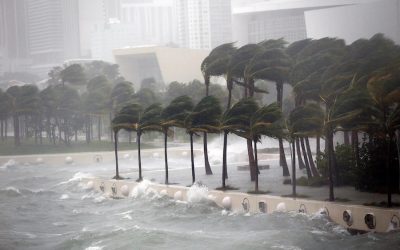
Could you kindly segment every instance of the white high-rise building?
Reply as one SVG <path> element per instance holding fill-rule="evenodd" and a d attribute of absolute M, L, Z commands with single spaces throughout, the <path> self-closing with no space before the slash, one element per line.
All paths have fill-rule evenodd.
<path fill-rule="evenodd" d="M 25 5 L 23 0 L 8 0 L 6 1 L 2 0 L 0 3 L 0 75 L 8 71 L 25 71 L 29 62 L 27 55 L 28 50 L 27 46 L 25 10 Z"/>
<path fill-rule="evenodd" d="M 178 38 L 180 46 L 196 49 L 211 49 L 223 43 L 232 42 L 231 7 L 230 0 L 175 0 L 175 9 L 178 20 Z"/>
<path fill-rule="evenodd" d="M 104 0 L 105 4 L 106 22 L 105 26 L 92 34 L 91 44 L 92 58 L 97 59 L 101 59 L 109 61 L 114 61 L 112 50 L 119 48 L 131 46 L 156 45 L 170 45 L 177 44 L 177 29 L 176 16 L 174 15 L 173 0 Z"/>
<path fill-rule="evenodd" d="M 78 0 L 27 0 L 27 21 L 29 48 L 29 55 L 32 60 L 32 66 L 30 67 L 32 72 L 42 76 L 46 75 L 51 68 L 60 64 L 67 59 L 76 58 L 80 57 L 79 22 Z"/>

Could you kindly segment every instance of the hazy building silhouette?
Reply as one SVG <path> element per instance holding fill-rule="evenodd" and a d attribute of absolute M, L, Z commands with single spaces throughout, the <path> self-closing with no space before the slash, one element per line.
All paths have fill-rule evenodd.
<path fill-rule="evenodd" d="M 364 38 L 368 39 L 377 33 L 382 33 L 387 37 L 393 40 L 398 44 L 400 44 L 400 0 L 381 0 L 379 1 L 368 1 L 367 3 L 330 8 L 306 11 L 305 16 L 307 31 L 307 36 L 316 39 L 328 36 L 333 37 L 343 38 L 348 44 L 360 38 Z"/>
<path fill-rule="evenodd" d="M 32 60 L 31 71 L 39 75 L 46 75 L 49 70 L 53 67 L 61 64 L 65 59 L 76 58 L 80 56 L 79 21 L 78 0 L 27 0 L 27 21 L 29 48 L 29 55 Z"/>
<path fill-rule="evenodd" d="M 26 12 L 25 5 L 23 0 L 4 0 L 0 2 L 0 74 L 10 71 L 26 71 L 29 63 L 28 54 L 27 34 L 26 29 Z"/>
<path fill-rule="evenodd" d="M 211 49 L 223 43 L 232 42 L 231 4 L 231 0 L 175 0 L 175 7 L 178 25 L 178 38 L 180 46 L 195 49 Z"/>

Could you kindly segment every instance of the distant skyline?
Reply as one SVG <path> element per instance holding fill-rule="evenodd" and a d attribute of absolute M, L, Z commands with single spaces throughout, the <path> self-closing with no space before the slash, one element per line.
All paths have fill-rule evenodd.
<path fill-rule="evenodd" d="M 154 0 L 150 1 L 138 0 L 0 0 L 0 76 L 5 72 L 27 71 L 45 77 L 52 67 L 62 65 L 64 61 L 72 59 L 94 59 L 114 62 L 113 49 L 148 45 L 175 46 L 194 49 L 211 49 L 223 43 L 235 41 L 237 46 L 269 39 L 285 38 L 289 43 L 306 38 L 317 38 L 328 36 L 343 38 L 348 43 L 360 38 L 368 38 L 373 34 L 381 32 L 398 43 L 400 42 L 400 0 L 251 0 Z"/>

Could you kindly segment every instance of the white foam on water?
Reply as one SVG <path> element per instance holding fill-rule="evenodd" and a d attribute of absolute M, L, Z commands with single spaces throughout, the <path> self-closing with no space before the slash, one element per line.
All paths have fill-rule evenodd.
<path fill-rule="evenodd" d="M 69 195 L 68 194 L 64 194 L 58 199 L 63 200 L 69 199 Z"/>
<path fill-rule="evenodd" d="M 148 197 L 151 198 L 157 197 L 159 196 L 157 192 L 157 191 L 152 188 L 151 187 L 151 181 L 144 179 L 132 189 L 130 196 L 134 198 Z"/>
<path fill-rule="evenodd" d="M 201 202 L 209 200 L 208 199 L 208 194 L 209 190 L 208 187 L 200 183 L 196 182 L 190 187 L 186 194 L 187 198 L 187 201 L 190 203 L 197 203 Z"/>
<path fill-rule="evenodd" d="M 29 232 L 28 232 L 10 231 L 16 234 L 23 236 L 21 237 L 26 237 L 30 239 L 34 239 L 38 237 L 34 234 Z"/>
<path fill-rule="evenodd" d="M 132 220 L 132 217 L 128 214 L 122 217 L 124 219 Z"/>
<path fill-rule="evenodd" d="M 55 222 L 51 224 L 58 227 L 63 227 L 69 225 L 67 223 L 63 222 Z"/>
<path fill-rule="evenodd" d="M 74 182 L 82 181 L 83 179 L 92 178 L 93 178 L 93 175 L 89 173 L 80 172 L 76 172 L 78 173 L 75 173 L 73 177 L 66 181 L 62 182 L 61 182 L 55 186 L 71 183 Z"/>
<path fill-rule="evenodd" d="M 7 169 L 11 167 L 13 167 L 18 163 L 13 159 L 11 159 L 9 160 L 0 167 L 0 169 Z"/>
<path fill-rule="evenodd" d="M 274 245 L 270 247 L 272 248 L 270 249 L 277 249 L 292 250 L 301 250 L 302 248 L 296 246 L 288 245 L 290 246 L 286 245 Z"/>
<path fill-rule="evenodd" d="M 17 193 L 15 194 L 20 194 L 21 196 L 21 193 L 19 189 L 15 187 L 11 186 L 9 186 L 4 189 L 3 190 L 7 191 L 11 191 Z"/>
<path fill-rule="evenodd" d="M 105 199 L 106 201 L 106 197 L 104 196 L 99 196 L 93 199 L 94 203 L 102 203 Z"/>
<path fill-rule="evenodd" d="M 86 248 L 84 249 L 86 250 L 101 250 L 105 247 L 103 246 L 90 246 Z"/>

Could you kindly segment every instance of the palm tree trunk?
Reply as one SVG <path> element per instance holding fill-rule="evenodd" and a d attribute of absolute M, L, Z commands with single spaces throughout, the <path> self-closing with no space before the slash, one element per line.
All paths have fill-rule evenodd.
<path fill-rule="evenodd" d="M 7 142 L 8 134 L 8 117 L 6 117 L 5 124 L 5 139 Z"/>
<path fill-rule="evenodd" d="M 343 133 L 344 139 L 344 145 L 348 145 L 346 146 L 350 145 L 349 134 L 349 132 L 348 131 L 344 131 Z"/>
<path fill-rule="evenodd" d="M 191 162 L 192 178 L 192 184 L 196 183 L 195 182 L 195 171 L 194 162 L 193 145 L 193 133 L 190 133 L 190 142 L 191 158 Z"/>
<path fill-rule="evenodd" d="M 358 133 L 357 131 L 353 131 L 351 132 L 352 144 L 353 152 L 356 163 L 356 167 L 359 167 L 360 165 L 359 148 Z"/>
<path fill-rule="evenodd" d="M 207 135 L 207 132 L 204 132 L 203 135 L 203 145 L 205 169 L 206 175 L 212 175 L 213 173 L 210 166 L 208 155 Z M 205 76 L 206 96 L 209 96 L 209 90 L 210 78 L 209 76 Z"/>
<path fill-rule="evenodd" d="M 305 167 L 305 165 L 302 158 L 300 150 L 300 145 L 299 138 L 296 138 L 294 143 L 297 145 L 295 147 L 297 151 L 297 157 L 299 164 L 299 169 L 304 169 Z"/>
<path fill-rule="evenodd" d="M 141 157 L 141 133 L 139 129 L 137 132 L 137 138 L 138 154 L 138 161 L 139 173 L 139 177 L 138 181 L 142 181 L 143 180 L 142 175 Z"/>
<path fill-rule="evenodd" d="M 399 163 L 399 169 L 398 182 L 399 186 L 398 184 L 398 189 L 400 192 L 400 131 L 398 130 L 397 129 L 395 133 L 396 135 L 396 141 L 397 151 L 397 155 Z"/>
<path fill-rule="evenodd" d="M 306 148 L 309 161 L 312 174 L 315 177 L 319 177 L 319 174 L 314 162 L 312 155 L 311 149 L 310 147 L 309 138 L 307 137 L 305 137 Z"/>
<path fill-rule="evenodd" d="M 20 134 L 19 117 L 16 115 L 14 115 L 14 142 L 15 146 L 19 146 L 20 144 L 20 136 L 19 132 Z"/>
<path fill-rule="evenodd" d="M 116 174 L 115 179 L 120 179 L 119 173 L 118 158 L 118 132 L 114 132 L 114 144 L 115 154 L 116 170 Z"/>
<path fill-rule="evenodd" d="M 110 127 L 110 139 L 112 143 L 113 141 L 113 131 L 111 125 Z M 112 111 L 110 111 L 109 116 L 109 121 L 111 124 L 112 118 Z"/>
<path fill-rule="evenodd" d="M 249 164 L 250 174 L 251 181 L 254 181 L 258 172 L 255 165 L 255 162 L 253 150 L 252 140 L 248 139 L 247 140 L 247 148 Z"/>
<path fill-rule="evenodd" d="M 227 141 L 228 131 L 224 131 L 223 151 L 223 156 L 222 173 L 222 188 L 224 189 L 226 187 L 225 178 L 227 174 Z"/>
<path fill-rule="evenodd" d="M 284 151 L 283 142 L 282 138 L 279 138 L 279 144 L 280 160 L 280 164 L 283 169 L 283 176 L 290 176 L 289 170 L 288 167 L 286 160 L 285 152 Z M 277 103 L 281 110 L 282 112 L 283 94 L 283 83 L 282 81 L 278 81 L 277 83 L 276 81 L 277 99 Z"/>
<path fill-rule="evenodd" d="M 303 137 L 301 137 L 300 140 L 301 149 L 303 156 L 305 164 L 307 175 L 309 179 L 310 177 L 311 179 L 312 175 L 309 162 L 307 155 Z"/>
<path fill-rule="evenodd" d="M 3 131 L 4 133 L 3 126 L 4 122 L 2 118 L 0 121 L 1 126 L 0 131 L 1 129 L 1 140 L 4 141 L 4 135 Z"/>
<path fill-rule="evenodd" d="M 208 155 L 208 151 L 207 132 L 204 132 L 203 135 L 203 145 L 204 155 L 205 169 L 206 175 L 211 175 L 213 174 L 212 170 L 210 166 Z"/>
<path fill-rule="evenodd" d="M 390 137 L 386 140 L 387 151 L 386 154 L 386 177 L 387 195 L 387 207 L 391 207 L 392 205 L 392 170 L 390 162 L 391 158 L 391 146 L 392 136 L 389 132 L 388 136 Z"/>
<path fill-rule="evenodd" d="M 296 146 L 295 146 L 296 144 L 294 140 L 292 143 L 292 196 L 295 197 L 297 196 L 296 191 Z M 298 140 L 295 141 L 298 142 Z M 298 145 L 297 146 L 298 148 Z"/>
<path fill-rule="evenodd" d="M 101 117 L 99 114 L 98 121 L 98 141 L 101 141 Z"/>
<path fill-rule="evenodd" d="M 165 184 L 168 184 L 169 183 L 168 178 L 168 165 L 167 148 L 167 132 L 169 132 L 165 130 L 164 133 L 164 150 L 165 166 Z"/>
<path fill-rule="evenodd" d="M 334 190 L 333 185 L 334 187 L 333 172 L 333 135 L 329 128 L 327 128 L 326 137 L 326 144 L 327 148 L 326 149 L 328 157 L 328 162 L 329 182 L 329 201 L 334 201 Z"/>
<path fill-rule="evenodd" d="M 255 166 L 255 193 L 258 193 L 259 191 L 259 177 L 258 179 L 259 172 L 258 163 L 257 146 L 257 140 L 254 140 L 254 150 Z"/>
<path fill-rule="evenodd" d="M 320 137 L 319 134 L 316 138 L 316 150 L 317 158 L 320 154 L 321 155 L 320 141 Z"/>

